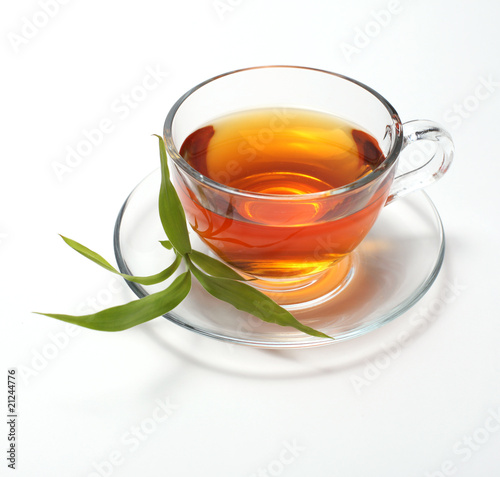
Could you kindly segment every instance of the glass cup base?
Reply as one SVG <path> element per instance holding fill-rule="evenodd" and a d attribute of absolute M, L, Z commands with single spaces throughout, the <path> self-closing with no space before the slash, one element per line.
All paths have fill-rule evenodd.
<path fill-rule="evenodd" d="M 291 311 L 305 309 L 322 304 L 330 299 L 348 285 L 355 271 L 355 254 L 351 254 L 344 257 L 326 270 L 311 277 L 296 279 L 259 279 L 253 280 L 250 284 L 261 291 L 287 310 Z"/>

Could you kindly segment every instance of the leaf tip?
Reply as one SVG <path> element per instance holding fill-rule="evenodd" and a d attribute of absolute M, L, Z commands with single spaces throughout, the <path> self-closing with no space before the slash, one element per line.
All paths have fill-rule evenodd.
<path fill-rule="evenodd" d="M 42 316 L 51 317 L 51 315 L 47 313 L 40 312 L 34 311 L 31 312 L 31 313 L 40 315 Z"/>
<path fill-rule="evenodd" d="M 66 244 L 71 246 L 71 243 L 69 242 L 73 242 L 69 238 L 61 234 L 58 234 L 61 238 Z"/>

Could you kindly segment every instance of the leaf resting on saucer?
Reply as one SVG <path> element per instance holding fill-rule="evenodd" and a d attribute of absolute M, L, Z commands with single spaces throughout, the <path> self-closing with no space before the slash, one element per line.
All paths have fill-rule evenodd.
<path fill-rule="evenodd" d="M 80 316 L 44 313 L 36 313 L 92 329 L 106 331 L 121 331 L 161 316 L 179 305 L 187 296 L 191 287 L 191 273 L 197 279 L 206 291 L 215 297 L 232 305 L 239 310 L 250 313 L 266 322 L 273 323 L 283 326 L 290 326 L 310 335 L 323 338 L 333 338 L 301 323 L 289 312 L 260 291 L 245 283 L 245 279 L 227 265 L 203 253 L 192 249 L 184 210 L 176 191 L 170 179 L 165 145 L 161 136 L 155 135 L 159 140 L 161 167 L 161 183 L 159 197 L 159 214 L 163 228 L 168 240 L 160 240 L 161 245 L 169 250 L 174 249 L 175 258 L 172 264 L 163 271 L 148 277 L 137 277 L 121 273 L 100 255 L 72 239 L 61 236 L 67 244 L 82 255 L 106 269 L 121 276 L 129 281 L 145 285 L 157 284 L 172 276 L 184 259 L 189 269 L 180 275 L 164 290 L 126 304 L 113 307 L 93 314 Z"/>

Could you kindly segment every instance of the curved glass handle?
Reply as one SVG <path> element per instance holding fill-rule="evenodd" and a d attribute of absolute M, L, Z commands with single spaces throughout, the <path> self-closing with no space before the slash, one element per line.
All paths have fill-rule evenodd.
<path fill-rule="evenodd" d="M 437 123 L 426 120 L 414 120 L 403 124 L 403 147 L 400 155 L 404 151 L 410 153 L 399 167 L 404 166 L 411 167 L 411 170 L 398 174 L 394 179 L 386 205 L 397 199 L 409 193 L 427 186 L 441 178 L 445 174 L 452 162 L 454 153 L 454 146 L 450 134 Z M 415 165 L 417 155 L 426 157 L 426 162 L 422 165 Z"/>

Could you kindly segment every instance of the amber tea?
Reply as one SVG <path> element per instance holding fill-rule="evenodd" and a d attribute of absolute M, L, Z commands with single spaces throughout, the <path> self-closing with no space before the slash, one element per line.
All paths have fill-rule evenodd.
<path fill-rule="evenodd" d="M 356 125 L 326 113 L 307 110 L 286 108 L 243 111 L 222 117 L 195 131 L 186 138 L 180 150 L 181 156 L 195 169 L 205 176 L 226 186 L 250 193 L 233 195 L 229 200 L 223 192 L 217 199 L 203 200 L 177 178 L 177 187 L 190 224 L 206 244 L 222 259 L 242 272 L 261 278 L 284 278 L 305 277 L 325 270 L 351 252 L 370 230 L 388 195 L 391 177 L 369 195 L 363 194 L 363 204 L 355 207 L 356 195 L 340 195 L 334 200 L 326 194 L 317 194 L 348 185 L 369 174 L 383 162 L 385 157 L 375 139 Z M 259 194 L 272 195 L 274 200 L 261 200 Z M 296 201 L 297 195 L 307 200 Z M 307 194 L 314 194 L 309 201 Z"/>

